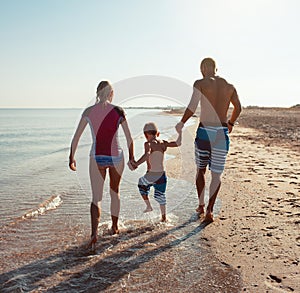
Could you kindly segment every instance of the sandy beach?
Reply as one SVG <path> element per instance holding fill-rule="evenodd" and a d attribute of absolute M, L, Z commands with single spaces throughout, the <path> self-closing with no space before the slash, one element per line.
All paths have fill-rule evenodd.
<path fill-rule="evenodd" d="M 238 124 L 230 135 L 231 139 L 230 152 L 227 161 L 220 192 L 218 197 L 221 201 L 221 210 L 215 221 L 203 230 L 202 235 L 206 245 L 210 247 L 212 255 L 217 258 L 220 262 L 238 270 L 242 279 L 242 291 L 249 292 L 300 292 L 300 152 L 300 133 L 299 129 L 300 121 L 300 107 L 287 108 L 244 108 Z M 186 129 L 181 152 L 192 163 L 184 164 L 181 174 L 185 180 L 194 181 L 195 167 L 193 163 L 193 143 L 191 139 L 191 133 L 195 133 L 197 124 Z M 167 166 L 169 175 L 176 177 L 176 167 L 181 159 L 181 154 L 177 154 L 177 159 L 168 161 Z"/>
<path fill-rule="evenodd" d="M 198 201 L 194 182 L 196 170 L 194 162 L 194 138 L 198 118 L 184 128 L 183 143 L 180 148 L 169 149 L 166 164 L 168 177 L 167 198 L 167 223 L 161 223 L 157 216 L 133 217 L 138 205 L 130 205 L 131 214 L 120 221 L 120 234 L 113 236 L 107 233 L 110 223 L 109 216 L 104 213 L 99 228 L 99 238 L 95 252 L 87 251 L 86 244 L 89 234 L 89 198 L 85 196 L 76 184 L 70 193 L 61 194 L 63 204 L 56 209 L 50 210 L 42 215 L 1 227 L 0 232 L 2 255 L 0 265 L 0 292 L 188 292 L 215 293 L 254 292 L 300 292 L 300 193 L 300 167 L 299 141 L 300 109 L 245 108 L 239 120 L 239 124 L 230 135 L 231 144 L 222 184 L 215 209 L 215 221 L 209 225 L 203 224 L 195 211 Z M 134 183 L 127 184 L 124 177 L 122 197 L 123 208 L 126 204 L 124 199 L 141 202 Z M 162 115 L 179 115 L 177 111 Z M 65 161 L 61 160 L 63 165 L 60 169 L 65 170 Z M 127 211 L 122 209 L 122 216 Z"/>

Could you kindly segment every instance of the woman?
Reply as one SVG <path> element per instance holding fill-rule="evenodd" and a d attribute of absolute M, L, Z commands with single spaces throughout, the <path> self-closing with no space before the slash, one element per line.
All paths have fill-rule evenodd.
<path fill-rule="evenodd" d="M 133 150 L 133 141 L 131 135 L 123 109 L 112 104 L 113 95 L 113 91 L 112 87 L 108 81 L 101 81 L 97 88 L 96 104 L 87 108 L 83 113 L 72 141 L 71 146 L 69 160 L 69 166 L 71 170 L 76 171 L 76 162 L 74 158 L 79 140 L 87 124 L 90 124 L 93 139 L 93 143 L 90 154 L 89 172 L 92 192 L 92 201 L 90 209 L 91 219 L 91 239 L 88 246 L 94 246 L 97 241 L 98 227 L 101 211 L 101 203 L 105 178 L 108 171 L 110 179 L 111 213 L 112 225 L 111 231 L 113 235 L 118 233 L 118 220 L 120 208 L 120 202 L 119 187 L 121 178 L 124 168 L 124 157 L 123 152 L 119 145 L 118 138 L 118 128 L 121 124 L 125 135 L 129 152 L 129 164 L 134 161 Z"/>

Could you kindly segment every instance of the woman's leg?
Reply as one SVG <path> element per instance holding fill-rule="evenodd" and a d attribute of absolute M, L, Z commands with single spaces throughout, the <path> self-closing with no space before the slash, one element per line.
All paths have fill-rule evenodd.
<path fill-rule="evenodd" d="M 124 158 L 119 164 L 113 167 L 109 167 L 110 185 L 111 206 L 112 229 L 112 231 L 114 234 L 118 233 L 118 220 L 120 209 L 120 200 L 119 187 L 122 175 L 124 168 Z"/>
<path fill-rule="evenodd" d="M 106 168 L 99 168 L 94 158 L 91 157 L 90 160 L 89 170 L 90 180 L 92 192 L 92 201 L 90 209 L 91 219 L 91 240 L 90 245 L 96 242 L 97 240 L 98 231 L 98 227 L 100 219 L 101 209 L 101 204 L 103 193 L 104 183 L 106 175 Z"/>

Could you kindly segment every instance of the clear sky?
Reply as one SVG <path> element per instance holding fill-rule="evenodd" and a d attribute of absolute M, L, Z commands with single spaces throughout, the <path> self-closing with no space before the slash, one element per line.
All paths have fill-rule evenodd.
<path fill-rule="evenodd" d="M 236 86 L 243 105 L 278 106 L 290 106 L 300 103 L 300 40 L 299 36 L 300 18 L 300 0 L 217 0 L 213 1 L 193 0 L 114 0 L 110 1 L 102 0 L 0 0 L 0 107 L 80 107 L 85 107 L 94 95 L 96 86 L 100 80 L 107 79 L 114 83 L 132 77 L 146 75 L 158 75 L 174 78 L 190 85 L 200 77 L 199 64 L 204 57 L 211 56 L 217 61 L 218 73 Z"/>

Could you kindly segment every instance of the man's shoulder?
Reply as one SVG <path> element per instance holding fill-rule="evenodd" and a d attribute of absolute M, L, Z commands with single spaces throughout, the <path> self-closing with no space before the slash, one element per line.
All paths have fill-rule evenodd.
<path fill-rule="evenodd" d="M 202 78 L 203 79 L 199 79 L 194 82 L 194 87 L 198 88 L 201 84 L 201 82 L 202 84 L 204 79 Z"/>
<path fill-rule="evenodd" d="M 234 87 L 233 84 L 232 84 L 225 79 L 224 77 L 216 76 L 217 79 L 221 82 L 225 84 L 230 87 Z"/>

